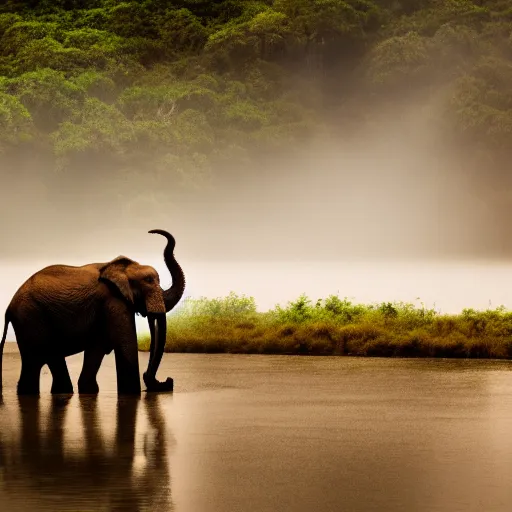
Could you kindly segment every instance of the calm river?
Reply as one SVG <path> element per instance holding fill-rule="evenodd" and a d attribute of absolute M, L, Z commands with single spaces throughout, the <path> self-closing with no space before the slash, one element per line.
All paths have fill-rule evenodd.
<path fill-rule="evenodd" d="M 100 395 L 96 397 L 51 397 L 49 371 L 43 370 L 41 398 L 18 398 L 14 392 L 20 366 L 19 354 L 9 351 L 4 358 L 4 391 L 0 414 L 0 511 L 61 511 L 65 510 L 214 512 L 307 511 L 429 511 L 511 511 L 512 503 L 512 363 L 487 361 L 331 358 L 315 357 L 165 354 L 158 377 L 174 376 L 175 393 L 117 399 L 113 356 L 107 356 L 99 373 Z M 82 361 L 82 355 L 68 358 L 71 376 L 76 384 Z M 147 354 L 140 354 L 141 366 L 147 363 Z"/>

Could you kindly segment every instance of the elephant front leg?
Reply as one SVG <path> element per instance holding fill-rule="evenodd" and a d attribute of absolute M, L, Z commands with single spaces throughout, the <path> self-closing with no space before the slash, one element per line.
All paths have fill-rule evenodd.
<path fill-rule="evenodd" d="M 136 337 L 131 343 L 119 346 L 114 349 L 116 365 L 118 394 L 141 394 L 141 389 L 138 358 L 138 350 Z"/>
<path fill-rule="evenodd" d="M 115 302 L 111 302 L 107 322 L 108 336 L 109 346 L 113 347 L 115 356 L 117 379 L 117 386 L 118 394 L 136 394 L 140 395 L 141 391 L 138 356 L 138 350 L 135 320 L 134 314 L 126 307 L 124 301 L 119 300 Z"/>
<path fill-rule="evenodd" d="M 54 357 L 49 359 L 47 364 L 51 372 L 53 381 L 51 391 L 52 394 L 72 394 L 74 391 L 72 383 L 69 374 L 66 362 L 64 357 Z"/>
<path fill-rule="evenodd" d="M 101 346 L 97 345 L 85 349 L 84 354 L 83 367 L 78 382 L 78 389 L 80 394 L 98 394 L 99 388 L 97 381 L 97 375 L 105 354 L 105 350 Z"/>

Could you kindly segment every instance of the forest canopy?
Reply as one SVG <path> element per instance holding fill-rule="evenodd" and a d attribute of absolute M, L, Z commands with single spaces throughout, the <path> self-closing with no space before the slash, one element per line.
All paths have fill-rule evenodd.
<path fill-rule="evenodd" d="M 194 183 L 226 164 L 240 165 L 262 154 L 273 155 L 307 143 L 322 133 L 342 133 L 356 123 L 368 122 L 376 108 L 413 98 L 423 105 L 441 105 L 433 122 L 449 143 L 472 149 L 476 156 L 498 164 L 509 161 L 512 150 L 512 6 L 508 0 L 168 0 L 6 0 L 0 7 L 0 153 L 9 158 L 31 155 L 46 159 L 63 172 L 92 161 L 102 162 L 113 173 L 149 165 L 157 175 L 171 176 L 181 184 Z"/>

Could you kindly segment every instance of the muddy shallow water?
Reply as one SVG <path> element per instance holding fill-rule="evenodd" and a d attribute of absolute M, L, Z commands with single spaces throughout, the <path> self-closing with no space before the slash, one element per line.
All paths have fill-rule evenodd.
<path fill-rule="evenodd" d="M 506 361 L 373 359 L 322 357 L 165 354 L 158 375 L 161 380 L 170 375 L 176 380 L 174 394 L 144 395 L 139 399 L 116 397 L 114 357 L 106 357 L 99 374 L 99 397 L 51 397 L 49 371 L 43 370 L 41 398 L 17 398 L 15 391 L 20 365 L 19 354 L 8 351 L 4 358 L 4 391 L 0 414 L 0 509 L 10 511 L 111 510 L 200 512 L 241 511 L 512 511 L 512 363 Z M 67 358 L 74 384 L 81 369 L 82 355 Z M 147 364 L 147 354 L 140 354 L 141 368 Z"/>

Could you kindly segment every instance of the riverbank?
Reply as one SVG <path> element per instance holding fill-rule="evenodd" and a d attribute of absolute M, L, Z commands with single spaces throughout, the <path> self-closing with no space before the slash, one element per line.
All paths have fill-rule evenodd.
<path fill-rule="evenodd" d="M 254 299 L 238 296 L 232 292 L 227 298 L 187 300 L 178 312 L 169 318 L 166 352 L 260 354 L 337 355 L 398 357 L 440 357 L 508 359 L 512 357 L 512 314 L 503 307 L 481 311 L 466 308 L 458 315 L 444 315 L 432 309 L 407 303 L 355 304 L 348 300 L 333 296 L 313 302 L 305 295 L 283 307 L 277 306 L 269 312 L 257 312 Z M 149 351 L 149 335 L 139 339 L 139 350 Z"/>

